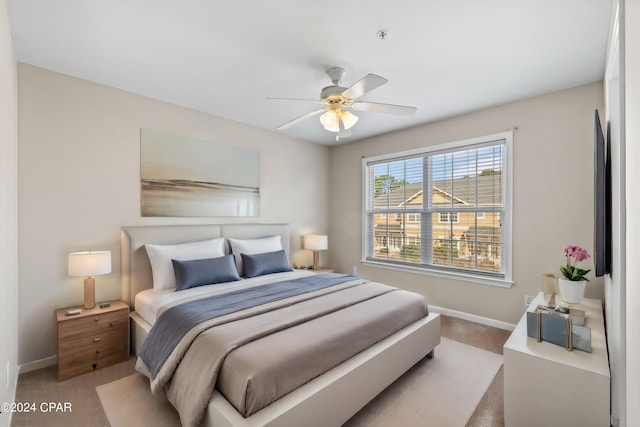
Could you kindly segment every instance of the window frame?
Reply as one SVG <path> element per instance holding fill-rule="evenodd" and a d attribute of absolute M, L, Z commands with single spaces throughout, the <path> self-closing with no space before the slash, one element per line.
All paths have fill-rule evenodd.
<path fill-rule="evenodd" d="M 513 131 L 507 131 L 498 133 L 410 150 L 362 158 L 362 228 L 361 263 L 364 265 L 466 281 L 482 284 L 504 287 L 511 287 L 513 283 L 512 275 L 513 259 L 512 255 L 513 177 Z M 504 250 L 503 255 L 503 261 L 504 275 L 488 275 L 483 272 L 463 271 L 442 266 L 434 267 L 422 264 L 415 264 L 366 258 L 369 251 L 368 242 L 372 241 L 368 235 L 368 209 L 370 189 L 369 185 L 368 166 L 374 163 L 381 163 L 425 155 L 433 155 L 441 151 L 460 151 L 482 145 L 489 145 L 493 142 L 504 141 L 503 197 L 504 205 L 504 217 L 501 217 Z M 423 183 L 430 183 L 431 177 L 423 178 Z M 411 213 L 409 210 L 403 213 Z"/>
<path fill-rule="evenodd" d="M 454 223 L 459 223 L 459 213 L 461 212 L 438 212 L 438 222 L 442 224 L 447 224 L 451 223 L 456 224 Z M 447 219 L 443 221 L 443 215 L 446 215 Z M 454 215 L 455 220 L 451 220 L 452 215 Z"/>

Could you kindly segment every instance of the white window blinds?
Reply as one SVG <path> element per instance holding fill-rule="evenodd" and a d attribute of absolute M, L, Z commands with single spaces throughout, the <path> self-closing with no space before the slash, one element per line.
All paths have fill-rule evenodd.
<path fill-rule="evenodd" d="M 501 279 L 510 278 L 507 252 L 510 248 L 510 221 L 505 221 L 510 215 L 510 202 L 507 191 L 508 172 L 507 155 L 511 134 L 507 133 L 433 148 L 363 160 L 365 181 L 364 260 L 443 271 L 494 277 Z"/>

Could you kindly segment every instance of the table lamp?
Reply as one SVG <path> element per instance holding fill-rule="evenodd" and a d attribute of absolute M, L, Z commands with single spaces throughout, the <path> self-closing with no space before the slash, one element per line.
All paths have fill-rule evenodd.
<path fill-rule="evenodd" d="M 328 249 L 328 236 L 324 235 L 305 235 L 303 238 L 303 244 L 305 249 L 313 250 L 313 264 L 312 269 L 316 270 L 319 269 L 319 251 Z"/>
<path fill-rule="evenodd" d="M 111 251 L 86 251 L 80 252 L 69 253 L 68 258 L 68 275 L 75 277 L 85 277 L 84 282 L 84 309 L 95 308 L 95 276 L 107 274 L 111 272 Z"/>

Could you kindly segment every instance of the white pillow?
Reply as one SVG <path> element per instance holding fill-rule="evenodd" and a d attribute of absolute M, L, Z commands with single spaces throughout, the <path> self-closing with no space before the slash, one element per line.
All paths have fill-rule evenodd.
<path fill-rule="evenodd" d="M 235 258 L 237 268 L 240 276 L 244 276 L 241 253 L 249 255 L 278 251 L 283 249 L 282 247 L 281 236 L 277 235 L 269 237 L 254 239 L 238 239 L 228 238 L 231 247 L 231 251 Z"/>
<path fill-rule="evenodd" d="M 181 261 L 221 257 L 225 255 L 224 246 L 224 238 L 215 238 L 213 239 L 181 244 L 168 245 L 146 244 L 145 245 L 152 269 L 153 277 L 153 286 L 155 290 L 174 288 L 176 287 L 175 273 L 172 261 L 174 259 Z"/>

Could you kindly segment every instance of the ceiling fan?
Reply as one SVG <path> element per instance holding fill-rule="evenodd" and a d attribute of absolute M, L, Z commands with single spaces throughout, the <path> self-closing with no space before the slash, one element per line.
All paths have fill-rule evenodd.
<path fill-rule="evenodd" d="M 345 73 L 345 69 L 338 67 L 329 68 L 327 73 L 333 84 L 322 89 L 319 100 L 284 98 L 267 98 L 269 99 L 313 102 L 323 104 L 323 108 L 318 109 L 305 114 L 278 127 L 278 130 L 286 129 L 314 116 L 321 114 L 320 122 L 327 131 L 336 133 L 336 141 L 341 137 L 351 136 L 349 129 L 358 121 L 358 117 L 349 111 L 349 109 L 360 111 L 374 112 L 406 116 L 414 114 L 417 108 L 408 106 L 362 101 L 356 101 L 356 99 L 385 84 L 388 80 L 375 74 L 368 74 L 346 89 L 339 85 Z"/>

